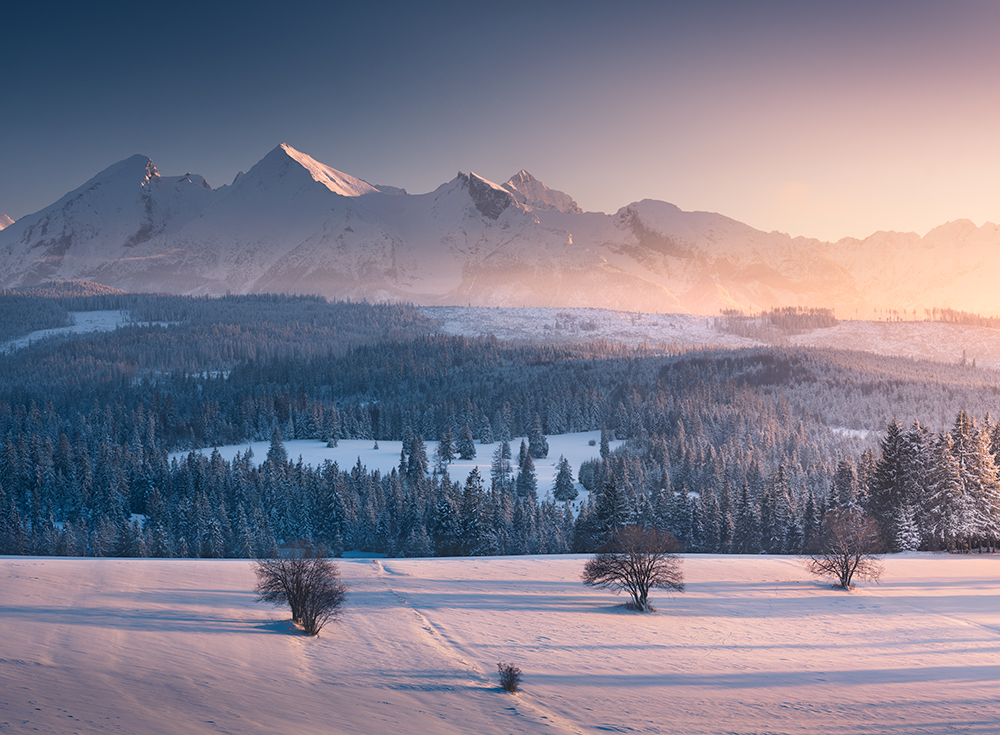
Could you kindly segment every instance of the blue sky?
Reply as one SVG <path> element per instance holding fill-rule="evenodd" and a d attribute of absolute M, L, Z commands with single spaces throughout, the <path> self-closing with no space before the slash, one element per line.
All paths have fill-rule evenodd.
<path fill-rule="evenodd" d="M 214 187 L 227 183 L 282 141 L 365 180 L 425 192 L 467 170 L 500 182 L 522 168 L 575 197 L 586 210 L 612 211 L 643 197 L 669 200 L 684 209 L 718 211 L 759 228 L 820 237 L 865 236 L 878 229 L 925 230 L 954 218 L 1000 221 L 1000 143 L 998 137 L 1000 52 L 994 38 L 1000 11 L 994 3 L 570 2 L 197 3 L 40 3 L 5 9 L 0 65 L 0 210 L 18 218 L 46 206 L 105 167 L 136 152 L 150 156 L 163 174 L 202 173 Z"/>

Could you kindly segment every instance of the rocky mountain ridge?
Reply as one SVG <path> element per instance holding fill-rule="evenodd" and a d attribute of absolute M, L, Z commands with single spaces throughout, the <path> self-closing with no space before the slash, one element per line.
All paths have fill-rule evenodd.
<path fill-rule="evenodd" d="M 626 205 L 613 214 L 583 212 L 570 195 L 549 188 L 522 169 L 501 186 L 473 173 L 461 173 L 431 192 L 414 195 L 394 186 L 374 186 L 282 143 L 229 185 L 214 189 L 199 175 L 162 176 L 150 159 L 137 155 L 113 165 L 48 207 L 0 230 L 0 287 L 11 288 L 55 280 L 83 280 L 129 290 L 200 294 L 267 292 L 316 293 L 337 299 L 400 300 L 429 305 L 596 307 L 634 311 L 715 314 L 722 309 L 758 310 L 780 306 L 826 306 L 846 317 L 866 316 L 875 311 L 910 311 L 941 306 L 987 314 L 1000 312 L 990 293 L 1000 277 L 1000 228 L 991 224 L 978 227 L 966 221 L 948 223 L 927 234 L 880 232 L 862 240 L 847 239 L 834 243 L 760 231 L 719 214 L 682 211 L 672 204 L 648 199 Z"/>

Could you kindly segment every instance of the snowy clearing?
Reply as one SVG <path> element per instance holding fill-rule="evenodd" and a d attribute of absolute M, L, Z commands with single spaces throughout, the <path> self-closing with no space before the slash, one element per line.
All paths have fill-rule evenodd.
<path fill-rule="evenodd" d="M 650 345 L 741 347 L 761 344 L 753 340 L 716 331 L 712 317 L 683 314 L 648 314 L 592 308 L 540 308 L 442 307 L 417 307 L 422 313 L 438 322 L 440 330 L 445 334 L 477 337 L 490 335 L 506 340 L 544 341 L 559 344 L 570 344 L 604 339 L 636 346 L 646 343 Z"/>
<path fill-rule="evenodd" d="M 82 311 L 68 312 L 73 323 L 69 326 L 35 331 L 17 339 L 0 344 L 0 353 L 11 352 L 24 348 L 34 342 L 51 337 L 98 332 L 113 331 L 119 327 L 129 323 L 127 312 L 116 310 L 107 310 L 103 311 Z"/>
<path fill-rule="evenodd" d="M 739 348 L 764 345 L 760 341 L 723 333 L 715 329 L 713 317 L 678 314 L 647 314 L 599 309 L 420 307 L 422 313 L 437 320 L 443 333 L 473 337 L 492 335 L 502 339 L 564 344 L 604 339 L 629 345 Z M 787 337 L 787 344 L 802 347 L 863 351 L 877 354 L 957 364 L 963 357 L 981 367 L 1000 369 L 1000 330 L 956 324 L 918 322 L 841 321 L 836 326 Z"/>
<path fill-rule="evenodd" d="M 253 602 L 253 575 L 248 561 L 0 558 L 0 731 L 55 733 L 469 733 L 578 733 L 831 734 L 996 733 L 1000 728 L 1000 607 L 1000 557 L 910 554 L 888 557 L 883 582 L 845 594 L 810 576 L 799 558 L 688 556 L 683 564 L 689 591 L 681 595 L 653 594 L 658 613 L 643 615 L 625 611 L 619 598 L 579 583 L 584 556 L 384 560 L 352 559 L 339 562 L 351 592 L 343 616 L 312 640 L 291 627 L 287 612 Z M 513 696 L 499 690 L 496 662 L 512 662 L 524 671 L 523 691 Z"/>
<path fill-rule="evenodd" d="M 336 448 L 328 448 L 324 442 L 313 440 L 291 440 L 282 442 L 290 460 L 297 461 L 300 457 L 306 466 L 320 466 L 327 460 L 338 463 L 341 470 L 350 470 L 358 461 L 370 471 L 377 470 L 384 475 L 399 465 L 403 443 L 399 441 L 379 441 L 377 450 L 372 440 L 340 440 Z M 560 457 L 564 455 L 572 467 L 575 479 L 580 466 L 586 460 L 600 457 L 600 430 L 547 436 L 549 450 L 547 458 L 534 460 L 539 498 L 544 499 L 553 489 Z M 488 487 L 492 461 L 498 442 L 490 444 L 475 444 L 477 456 L 471 460 L 457 459 L 448 466 L 448 473 L 453 481 L 464 483 L 473 468 L 477 466 Z M 265 460 L 271 443 L 263 441 L 246 444 L 221 446 L 217 449 L 224 460 L 231 461 L 239 453 L 245 454 L 249 448 L 258 467 Z M 512 456 L 511 465 L 516 475 L 520 444 L 526 437 L 516 437 L 509 442 Z M 432 468 L 438 441 L 429 441 L 424 444 Z M 587 494 L 582 485 L 576 483 L 580 502 Z M 170 459 L 183 459 L 189 452 L 170 453 Z M 209 457 L 213 449 L 208 448 L 195 451 Z M 611 450 L 620 446 L 623 441 L 610 441 Z"/>

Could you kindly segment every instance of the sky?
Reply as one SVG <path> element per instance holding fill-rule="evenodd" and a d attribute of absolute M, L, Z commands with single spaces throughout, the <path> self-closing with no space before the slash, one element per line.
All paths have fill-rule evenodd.
<path fill-rule="evenodd" d="M 5 7 L 0 45 L 0 211 L 17 218 L 43 208 L 114 162 L 139 152 L 151 158 L 163 175 L 200 173 L 214 186 L 229 183 L 282 141 L 372 184 L 390 184 L 421 194 L 469 170 L 501 183 L 523 167 L 549 186 L 570 193 L 585 210 L 611 212 L 644 197 L 669 201 L 685 210 L 717 211 L 758 228 L 829 240 L 866 236 L 878 230 L 925 232 L 952 219 L 1000 222 L 1000 48 L 995 39 L 1000 3 L 908 0 L 879 2 L 561 2 L 410 2 L 346 3 L 294 0 L 282 2 L 39 2 Z"/>

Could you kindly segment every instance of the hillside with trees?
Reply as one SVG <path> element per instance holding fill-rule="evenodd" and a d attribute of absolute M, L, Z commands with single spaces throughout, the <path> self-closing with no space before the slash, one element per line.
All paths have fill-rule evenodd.
<path fill-rule="evenodd" d="M 309 297 L 236 296 L 213 299 L 131 294 L 103 294 L 39 299 L 38 310 L 123 309 L 131 316 L 128 325 L 111 332 L 44 340 L 0 358 L 0 553 L 241 557 L 262 556 L 295 539 L 391 555 L 552 553 L 596 550 L 613 530 L 634 524 L 670 531 L 687 551 L 797 553 L 808 550 L 829 507 L 860 507 L 878 519 L 887 544 L 895 548 L 992 548 L 1000 525 L 997 467 L 1000 433 L 989 417 L 1000 395 L 994 372 L 974 368 L 837 351 L 781 348 L 699 350 L 634 348 L 603 341 L 561 347 L 435 335 L 433 322 L 407 306 L 336 303 Z M 385 474 L 360 466 L 306 466 L 289 458 L 282 442 L 295 438 L 335 443 L 343 439 L 398 440 L 405 446 L 397 468 Z M 604 430 L 600 458 L 565 470 L 557 500 L 535 481 L 533 460 L 545 455 L 544 435 Z M 492 471 L 457 484 L 446 473 L 452 456 L 517 436 L 530 437 L 521 454 L 495 456 Z M 265 462 L 240 455 L 230 462 L 189 449 L 270 440 Z M 590 492 L 575 506 L 567 474 Z M 439 457 L 428 457 L 425 442 L 443 440 Z M 613 436 L 625 444 L 612 453 L 606 440 Z"/>

